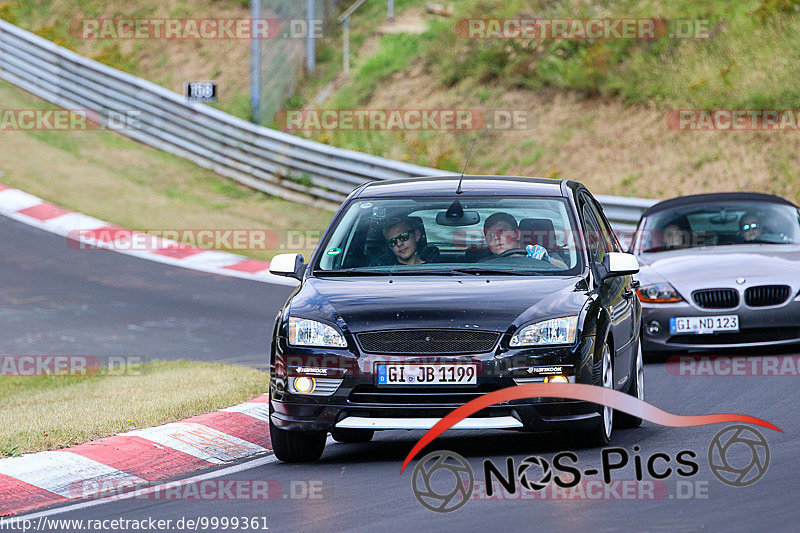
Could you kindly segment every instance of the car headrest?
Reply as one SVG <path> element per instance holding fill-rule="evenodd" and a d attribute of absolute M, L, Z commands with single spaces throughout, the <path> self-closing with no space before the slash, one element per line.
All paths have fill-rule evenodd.
<path fill-rule="evenodd" d="M 414 229 L 420 230 L 421 236 L 418 245 L 419 248 L 423 248 L 427 246 L 427 238 L 425 229 L 423 221 L 421 217 L 417 216 L 408 216 L 407 218 L 411 221 L 414 226 Z"/>
<path fill-rule="evenodd" d="M 539 244 L 549 250 L 558 248 L 558 244 L 553 222 L 549 219 L 530 218 L 520 220 L 519 227 L 521 233 L 520 238 L 520 242 L 523 246 Z"/>

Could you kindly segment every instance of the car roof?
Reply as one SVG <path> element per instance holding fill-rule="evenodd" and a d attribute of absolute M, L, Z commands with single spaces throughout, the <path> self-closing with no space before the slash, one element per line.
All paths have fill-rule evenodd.
<path fill-rule="evenodd" d="M 769 194 L 750 192 L 728 192 L 726 193 L 712 193 L 691 195 L 674 198 L 660 202 L 648 208 L 642 213 L 642 217 L 646 217 L 655 213 L 672 209 L 678 207 L 701 204 L 750 201 L 757 202 L 764 202 L 797 207 L 791 202 L 783 198 Z"/>
<path fill-rule="evenodd" d="M 519 196 L 526 195 L 564 197 L 563 184 L 574 187 L 580 184 L 564 180 L 532 177 L 464 175 L 462 185 L 462 193 L 458 196 L 484 196 L 488 195 L 509 196 Z M 362 187 L 355 196 L 359 198 L 369 198 L 403 196 L 454 196 L 460 178 L 459 174 L 445 175 L 370 182 Z"/>

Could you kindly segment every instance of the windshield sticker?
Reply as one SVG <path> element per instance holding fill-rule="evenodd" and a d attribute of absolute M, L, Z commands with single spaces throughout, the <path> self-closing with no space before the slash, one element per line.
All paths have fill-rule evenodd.
<path fill-rule="evenodd" d="M 332 255 L 332 256 L 340 254 L 343 251 L 339 248 L 333 248 L 326 251 L 327 255 Z"/>

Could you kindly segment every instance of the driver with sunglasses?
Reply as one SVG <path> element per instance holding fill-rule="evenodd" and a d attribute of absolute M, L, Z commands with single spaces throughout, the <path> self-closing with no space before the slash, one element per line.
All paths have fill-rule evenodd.
<path fill-rule="evenodd" d="M 740 233 L 742 240 L 746 243 L 756 241 L 762 235 L 763 231 L 758 219 L 754 214 L 747 213 L 742 216 L 740 223 Z"/>
<path fill-rule="evenodd" d="M 383 234 L 387 244 L 393 253 L 399 264 L 409 265 L 422 264 L 426 262 L 418 255 L 418 246 L 421 236 L 421 232 L 413 227 L 413 225 L 407 218 L 394 218 L 386 222 L 383 229 Z"/>

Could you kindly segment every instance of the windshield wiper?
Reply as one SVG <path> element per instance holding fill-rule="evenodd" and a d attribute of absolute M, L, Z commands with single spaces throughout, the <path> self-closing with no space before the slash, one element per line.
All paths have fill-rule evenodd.
<path fill-rule="evenodd" d="M 461 273 L 478 275 L 485 274 L 494 274 L 517 275 L 523 276 L 530 275 L 541 275 L 541 272 L 529 271 L 521 271 L 509 269 L 490 268 L 482 267 L 464 267 L 462 268 L 455 268 L 451 271 Z"/>
<path fill-rule="evenodd" d="M 331 271 L 319 270 L 315 270 L 313 274 L 317 276 L 338 275 L 372 276 L 385 276 L 390 274 L 385 271 L 377 271 L 363 270 L 356 268 L 346 268 L 348 269 L 329 270 Z"/>

